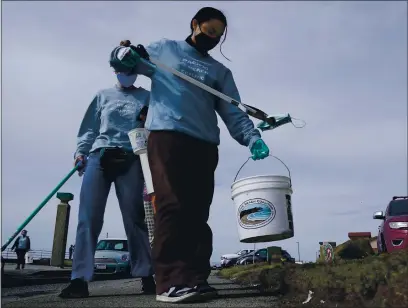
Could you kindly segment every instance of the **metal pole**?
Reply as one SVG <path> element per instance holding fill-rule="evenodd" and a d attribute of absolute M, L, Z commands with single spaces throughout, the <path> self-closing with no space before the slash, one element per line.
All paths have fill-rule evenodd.
<path fill-rule="evenodd" d="M 299 242 L 296 242 L 298 247 L 298 260 L 300 263 L 300 251 Z"/>

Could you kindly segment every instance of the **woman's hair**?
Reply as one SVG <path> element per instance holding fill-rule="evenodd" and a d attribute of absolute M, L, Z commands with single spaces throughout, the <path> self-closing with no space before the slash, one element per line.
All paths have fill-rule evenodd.
<path fill-rule="evenodd" d="M 230 61 L 223 53 L 221 47 L 222 49 L 222 45 L 226 39 L 227 35 L 227 21 L 226 17 L 223 12 L 219 10 L 212 7 L 203 7 L 198 11 L 192 19 L 190 23 L 190 27 L 191 33 L 192 35 L 194 31 L 193 26 L 193 20 L 197 20 L 197 21 L 199 25 L 212 19 L 215 19 L 221 21 L 225 26 L 225 34 L 223 39 L 220 45 L 220 51 L 223 56 L 229 61 Z"/>
<path fill-rule="evenodd" d="M 120 46 L 126 47 L 130 47 L 131 45 L 131 44 L 130 40 L 123 40 L 120 42 Z"/>

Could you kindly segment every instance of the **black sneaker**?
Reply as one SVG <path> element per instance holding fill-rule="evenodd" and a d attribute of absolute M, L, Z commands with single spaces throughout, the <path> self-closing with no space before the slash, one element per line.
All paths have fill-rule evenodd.
<path fill-rule="evenodd" d="M 75 280 L 71 280 L 71 282 L 69 286 L 63 289 L 59 295 L 59 297 L 64 298 L 84 298 L 89 296 L 88 285 L 88 283 L 81 279 L 73 279 Z"/>
<path fill-rule="evenodd" d="M 216 297 L 218 295 L 218 291 L 213 287 L 212 287 L 207 283 L 209 282 L 202 282 L 204 283 L 200 283 L 194 288 L 198 293 L 199 291 L 200 296 L 205 298 L 208 299 Z"/>
<path fill-rule="evenodd" d="M 150 277 L 142 277 L 142 292 L 145 294 L 156 294 L 156 285 L 153 276 L 148 276 Z"/>
<path fill-rule="evenodd" d="M 168 303 L 179 303 L 194 302 L 202 299 L 199 292 L 194 288 L 184 287 L 173 287 L 168 290 L 168 291 L 156 296 L 156 301 Z"/>

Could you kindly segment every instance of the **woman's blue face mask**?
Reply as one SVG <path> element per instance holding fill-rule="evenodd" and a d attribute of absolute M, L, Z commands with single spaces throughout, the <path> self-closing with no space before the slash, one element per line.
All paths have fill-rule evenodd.
<path fill-rule="evenodd" d="M 124 88 L 130 87 L 134 84 L 137 78 L 137 75 L 127 75 L 123 73 L 117 73 L 116 76 L 121 86 L 126 87 Z"/>

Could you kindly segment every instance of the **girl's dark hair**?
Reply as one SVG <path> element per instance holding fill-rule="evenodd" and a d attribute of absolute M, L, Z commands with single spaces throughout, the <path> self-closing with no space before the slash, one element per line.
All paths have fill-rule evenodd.
<path fill-rule="evenodd" d="M 220 51 L 223 56 L 229 61 L 231 61 L 223 54 L 222 49 L 222 45 L 225 41 L 227 36 L 227 21 L 226 17 L 223 12 L 219 10 L 212 7 L 203 7 L 198 11 L 192 19 L 190 23 L 191 35 L 194 31 L 193 26 L 193 20 L 197 20 L 197 21 L 199 25 L 212 19 L 215 19 L 221 21 L 225 26 L 225 34 L 223 39 L 220 45 Z"/>
<path fill-rule="evenodd" d="M 131 46 L 131 44 L 130 40 L 123 40 L 120 42 L 120 46 L 129 47 Z"/>

